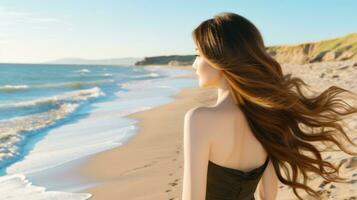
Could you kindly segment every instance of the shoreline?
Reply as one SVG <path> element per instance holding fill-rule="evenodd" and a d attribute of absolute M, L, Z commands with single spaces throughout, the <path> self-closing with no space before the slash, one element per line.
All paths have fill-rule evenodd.
<path fill-rule="evenodd" d="M 138 112 L 172 102 L 177 92 L 184 88 L 195 86 L 193 79 L 187 77 L 193 77 L 190 69 L 190 66 L 182 67 L 169 67 L 159 66 L 148 69 L 151 72 L 150 76 L 157 76 L 156 72 L 161 71 L 165 76 L 161 79 L 151 79 L 135 81 L 126 83 L 125 87 L 129 92 L 124 92 L 128 97 L 117 98 L 120 101 L 105 101 L 96 105 L 95 109 L 88 112 L 88 116 L 75 123 L 69 123 L 69 125 L 61 127 L 52 131 L 62 132 L 69 137 L 70 142 L 63 144 L 76 144 L 71 146 L 65 146 L 62 144 L 63 149 L 67 151 L 75 148 L 83 150 L 87 149 L 81 147 L 82 142 L 89 141 L 87 147 L 94 147 L 99 142 L 100 144 L 105 143 L 111 145 L 106 145 L 106 149 L 104 149 L 82 156 L 77 153 L 71 154 L 67 156 L 65 162 L 35 171 L 41 164 L 46 166 L 46 160 L 52 161 L 51 159 L 43 160 L 40 162 L 32 162 L 39 165 L 34 165 L 34 170 L 30 172 L 20 171 L 25 174 L 23 182 L 27 181 L 34 185 L 39 186 L 50 192 L 53 191 L 70 192 L 67 194 L 75 196 L 88 194 L 73 194 L 81 190 L 87 189 L 107 181 L 82 176 L 78 169 L 82 162 L 97 154 L 114 148 L 118 148 L 127 143 L 138 131 L 137 120 L 130 119 L 129 114 Z M 22 167 L 32 166 L 31 161 L 42 155 L 41 152 L 45 152 L 47 144 L 53 141 L 59 141 L 57 137 L 62 140 L 63 134 L 54 134 L 51 132 L 46 135 L 46 140 L 42 140 L 36 144 L 38 148 L 36 148 L 37 152 L 33 153 L 31 158 L 22 161 L 12 166 L 11 170 L 14 171 Z M 127 123 L 126 129 L 133 129 L 135 126 L 135 131 L 130 132 L 123 134 L 122 129 L 123 123 Z M 83 136 L 79 143 L 73 143 L 79 134 Z M 125 137 L 129 137 L 126 140 L 120 140 L 122 144 L 115 142 L 121 138 Z M 59 156 L 55 154 L 56 155 L 48 157 L 58 160 Z M 98 132 L 108 126 L 108 131 Z M 138 104 L 130 100 L 137 100 Z M 140 91 L 145 92 L 141 95 L 140 96 Z M 135 92 L 139 95 L 137 99 Z M 133 111 L 122 111 L 130 109 Z M 61 151 L 51 151 L 56 153 Z M 127 122 L 121 122 L 122 119 Z M 135 123 L 131 125 L 130 121 Z M 114 119 L 113 122 L 108 120 Z M 133 93 L 133 97 L 129 96 Z M 144 109 L 136 109 L 142 107 Z M 39 149 L 42 145 L 43 149 Z M 158 93 L 155 92 L 163 90 Z M 149 92 L 146 96 L 146 92 Z"/>
<path fill-rule="evenodd" d="M 183 163 L 182 144 L 183 122 L 184 114 L 191 108 L 197 105 L 207 104 L 208 105 L 214 103 L 216 96 L 214 88 L 205 89 L 201 89 L 197 86 L 182 89 L 171 97 L 174 99 L 168 103 L 151 108 L 153 109 L 138 112 L 125 116 L 127 118 L 133 118 L 138 121 L 136 125 L 138 128 L 136 133 L 126 144 L 95 154 L 91 156 L 81 163 L 76 171 L 82 176 L 90 179 L 106 182 L 94 187 L 80 191 L 81 192 L 92 194 L 92 199 L 179 199 L 181 191 Z M 185 75 L 175 78 L 196 78 L 194 74 L 190 75 Z M 183 69 L 192 69 L 190 66 L 176 68 Z M 206 98 L 209 94 L 213 98 Z"/>

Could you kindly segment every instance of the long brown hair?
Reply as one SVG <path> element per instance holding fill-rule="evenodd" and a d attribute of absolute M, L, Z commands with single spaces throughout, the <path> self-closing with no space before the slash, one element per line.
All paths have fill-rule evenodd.
<path fill-rule="evenodd" d="M 338 139 L 342 137 L 354 146 L 356 146 L 346 133 L 342 125 L 343 117 L 357 113 L 357 108 L 344 101 L 339 95 L 346 93 L 352 97 L 357 94 L 337 86 L 332 86 L 315 96 L 309 96 L 302 91 L 302 86 L 309 86 L 301 78 L 295 77 L 290 74 L 283 74 L 281 66 L 274 58 L 267 53 L 261 34 L 258 30 L 249 20 L 235 13 L 223 12 L 203 22 L 193 30 L 192 35 L 194 41 L 199 50 L 215 68 L 222 70 L 223 76 L 227 81 L 236 103 L 244 113 L 255 136 L 259 140 L 270 156 L 275 171 L 279 180 L 284 184 L 292 187 L 294 193 L 299 199 L 303 198 L 298 194 L 297 189 L 303 189 L 310 195 L 321 199 L 320 193 L 308 186 L 308 181 L 311 177 L 310 173 L 314 173 L 322 177 L 328 182 L 347 182 L 345 178 L 339 176 L 339 172 L 342 162 L 337 166 L 323 159 L 321 155 L 322 149 L 318 149 L 316 144 L 311 142 L 320 142 L 324 144 L 325 150 L 335 144 L 346 153 L 357 156 L 357 153 L 349 151 Z M 283 169 L 285 176 L 279 170 Z M 303 182 L 298 182 L 301 177 Z"/>

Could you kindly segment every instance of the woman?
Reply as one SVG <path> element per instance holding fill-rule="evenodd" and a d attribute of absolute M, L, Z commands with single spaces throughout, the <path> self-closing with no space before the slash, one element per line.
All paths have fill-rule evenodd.
<path fill-rule="evenodd" d="M 314 142 L 320 142 L 325 145 L 336 144 L 341 150 L 352 155 L 357 154 L 349 151 L 337 139 L 342 136 L 350 143 L 356 146 L 339 123 L 344 116 L 356 113 L 357 108 L 353 107 L 338 97 L 342 92 L 354 93 L 333 85 L 315 97 L 307 97 L 301 90 L 303 85 L 308 86 L 305 82 L 291 74 L 283 75 L 280 64 L 266 52 L 261 34 L 250 21 L 239 15 L 227 12 L 218 14 L 213 18 L 202 22 L 192 33 L 196 48 L 197 56 L 193 64 L 199 79 L 200 88 L 213 87 L 218 88 L 217 104 L 207 107 L 202 106 L 191 109 L 186 113 L 184 121 L 184 167 L 182 200 L 218 200 L 222 199 L 249 200 L 254 199 L 256 188 L 260 198 L 266 200 L 276 199 L 278 181 L 292 188 L 294 193 L 298 198 L 302 199 L 296 189 L 301 189 L 309 195 L 319 199 L 321 193 L 308 186 L 309 173 L 314 173 L 322 177 L 329 182 L 344 182 L 345 178 L 338 176 L 340 165 L 336 166 L 321 157 L 321 151 Z M 305 126 L 304 130 L 301 125 Z"/>

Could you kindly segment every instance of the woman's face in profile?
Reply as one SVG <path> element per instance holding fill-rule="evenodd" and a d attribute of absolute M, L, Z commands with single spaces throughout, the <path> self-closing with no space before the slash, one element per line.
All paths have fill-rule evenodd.
<path fill-rule="evenodd" d="M 198 76 L 199 83 L 199 87 L 217 86 L 219 82 L 220 78 L 220 71 L 216 69 L 210 65 L 205 57 L 201 54 L 197 48 L 196 47 L 195 53 L 196 51 L 196 57 L 192 66 L 196 71 L 196 73 Z"/>

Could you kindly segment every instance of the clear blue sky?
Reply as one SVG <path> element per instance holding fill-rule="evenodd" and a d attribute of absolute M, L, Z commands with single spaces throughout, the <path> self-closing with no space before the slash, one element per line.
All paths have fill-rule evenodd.
<path fill-rule="evenodd" d="M 204 1 L 192 0 L 180 0 L 175 1 L 165 0 L 71 0 L 0 0 L 0 62 L 42 62 L 65 57 L 75 57 L 91 59 L 130 57 L 139 57 L 174 54 L 194 54 L 194 47 L 191 32 L 200 22 L 222 11 L 228 11 L 240 14 L 252 21 L 262 33 L 266 45 L 291 44 L 333 38 L 357 31 L 357 0 L 233 0 L 208 0 Z"/>

